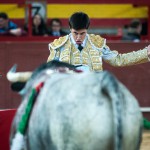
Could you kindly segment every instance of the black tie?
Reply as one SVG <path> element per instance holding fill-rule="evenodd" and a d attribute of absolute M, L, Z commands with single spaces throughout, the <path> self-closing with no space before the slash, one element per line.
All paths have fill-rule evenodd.
<path fill-rule="evenodd" d="M 78 48 L 80 51 L 81 52 L 83 48 L 84 47 L 80 44 L 79 43 Z"/>

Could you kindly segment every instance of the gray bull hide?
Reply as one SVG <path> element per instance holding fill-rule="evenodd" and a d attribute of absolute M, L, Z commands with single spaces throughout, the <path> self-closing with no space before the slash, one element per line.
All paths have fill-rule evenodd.
<path fill-rule="evenodd" d="M 26 149 L 29 150 L 137 150 L 140 148 L 142 121 L 142 115 L 137 101 L 133 95 L 115 78 L 111 74 L 107 72 L 103 72 L 101 73 L 92 73 L 70 74 L 58 73 L 52 74 L 50 78 L 47 79 L 43 88 L 38 96 L 29 121 L 28 129 L 26 135 Z M 22 105 L 19 107 L 23 107 Z"/>

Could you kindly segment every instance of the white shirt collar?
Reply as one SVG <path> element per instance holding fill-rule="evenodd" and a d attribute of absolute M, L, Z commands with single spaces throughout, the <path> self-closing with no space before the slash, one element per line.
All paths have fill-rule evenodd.
<path fill-rule="evenodd" d="M 76 48 L 78 48 L 78 44 L 76 44 L 75 39 L 74 41 L 73 37 L 71 33 L 69 35 L 72 43 L 74 44 Z M 87 36 L 87 34 L 82 44 L 80 44 L 84 47 L 85 47 L 88 37 Z"/>

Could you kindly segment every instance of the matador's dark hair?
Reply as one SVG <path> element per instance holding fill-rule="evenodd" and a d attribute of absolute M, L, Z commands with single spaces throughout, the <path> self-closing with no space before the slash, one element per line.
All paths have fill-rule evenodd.
<path fill-rule="evenodd" d="M 73 14 L 72 14 L 70 18 L 69 19 L 69 26 L 72 30 L 72 28 L 76 30 L 83 29 L 88 29 L 90 24 L 90 20 L 87 14 L 82 12 L 77 12 Z"/>

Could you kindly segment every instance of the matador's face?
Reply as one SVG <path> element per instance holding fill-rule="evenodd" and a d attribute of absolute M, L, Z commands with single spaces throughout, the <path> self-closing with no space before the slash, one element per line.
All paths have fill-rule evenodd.
<path fill-rule="evenodd" d="M 70 29 L 71 32 L 74 39 L 77 45 L 78 44 L 82 44 L 82 42 L 83 42 L 85 38 L 87 33 L 87 29 L 79 29 L 81 30 Z"/>

